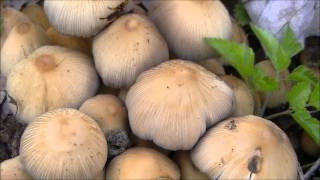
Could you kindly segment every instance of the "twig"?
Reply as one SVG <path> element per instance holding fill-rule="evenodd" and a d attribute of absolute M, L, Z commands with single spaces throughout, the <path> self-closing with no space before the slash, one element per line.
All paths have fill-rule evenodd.
<path fill-rule="evenodd" d="M 297 172 L 298 170 L 298 176 L 300 180 L 304 180 L 304 177 L 302 168 L 300 164 L 301 163 L 298 163 L 298 167 Z"/>
<path fill-rule="evenodd" d="M 277 117 L 285 115 L 288 115 L 293 112 L 291 110 L 287 110 L 282 112 L 277 113 L 264 117 L 266 119 L 270 119 L 268 120 L 273 119 Z"/>
<path fill-rule="evenodd" d="M 308 180 L 312 178 L 316 172 L 320 167 L 320 157 L 309 170 L 305 173 L 304 178 L 306 180 Z"/>

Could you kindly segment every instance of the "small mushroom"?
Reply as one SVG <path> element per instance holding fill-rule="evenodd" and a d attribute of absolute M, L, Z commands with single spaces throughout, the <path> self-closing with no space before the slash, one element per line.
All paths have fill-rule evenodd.
<path fill-rule="evenodd" d="M 172 60 L 163 63 L 153 68 L 142 73 L 138 78 L 135 84 L 130 88 L 126 98 L 126 104 L 128 109 L 130 126 L 134 134 L 140 138 L 146 140 L 152 140 L 156 145 L 169 150 L 187 150 L 192 148 L 202 134 L 205 132 L 206 128 L 223 119 L 232 113 L 234 97 L 233 92 L 221 79 L 201 66 L 189 61 L 177 60 Z"/>
<path fill-rule="evenodd" d="M 278 89 L 270 94 L 269 97 L 267 104 L 267 107 L 270 108 L 274 108 L 282 104 L 287 102 L 287 94 L 291 87 L 291 85 L 290 81 L 285 80 L 287 79 L 289 75 L 289 71 L 288 70 L 284 70 L 279 74 L 280 84 Z M 265 60 L 256 64 L 256 67 L 260 68 L 266 75 L 272 78 L 276 78 L 276 71 L 271 62 L 272 61 L 266 60 Z M 267 100 L 268 94 L 268 93 L 260 93 L 262 104 Z"/>
<path fill-rule="evenodd" d="M 35 3 L 33 4 L 27 5 L 26 7 L 22 9 L 22 12 L 34 23 L 40 26 L 45 30 L 47 30 L 50 26 L 48 19 L 42 7 L 39 5 Z"/>
<path fill-rule="evenodd" d="M 106 178 L 107 180 L 122 179 L 170 179 L 175 180 L 180 178 L 180 173 L 178 168 L 174 162 L 164 155 L 152 149 L 139 147 L 129 149 L 125 152 L 120 155 L 115 157 L 110 163 L 107 167 Z"/>
<path fill-rule="evenodd" d="M 238 116 L 249 115 L 254 113 L 254 99 L 251 93 L 249 88 L 247 86 L 242 80 L 235 77 L 235 76 L 230 75 L 226 75 L 224 76 L 220 76 L 220 77 L 225 83 L 231 87 L 234 93 L 235 97 L 235 111 L 233 112 L 233 116 Z"/>
<path fill-rule="evenodd" d="M 204 67 L 211 72 L 215 74 L 220 76 L 221 75 L 225 75 L 225 71 L 223 65 L 220 61 L 210 58 L 212 59 L 203 60 L 196 62 L 199 64 Z"/>
<path fill-rule="evenodd" d="M 17 113 L 17 119 L 24 123 L 28 123 L 37 116 L 45 112 L 55 109 L 64 107 L 79 108 L 82 103 L 87 99 L 91 97 L 95 94 L 99 84 L 99 80 L 92 63 L 89 57 L 79 52 L 56 46 L 43 46 L 35 51 L 25 59 L 19 62 L 12 70 L 7 79 L 7 88 L 8 94 L 15 100 L 15 104 L 10 105 L 14 111 L 17 105 L 18 108 Z"/>
<path fill-rule="evenodd" d="M 85 114 L 73 109 L 57 109 L 39 116 L 28 125 L 21 138 L 20 151 L 20 157 L 23 165 L 31 176 L 36 179 L 91 179 L 97 176 L 104 168 L 107 158 L 107 144 L 103 133 L 96 122 Z"/>
<path fill-rule="evenodd" d="M 173 158 L 175 162 L 176 162 L 180 169 L 181 175 L 181 180 L 210 180 L 210 178 L 205 174 L 201 172 L 196 168 L 191 160 L 190 155 L 191 154 L 187 151 L 178 151 L 174 154 Z"/>
<path fill-rule="evenodd" d="M 45 31 L 39 26 L 35 25 L 30 22 L 25 22 L 18 24 L 13 28 L 8 35 L 6 40 L 3 45 L 1 49 L 1 74 L 7 76 L 14 66 L 19 62 L 24 59 L 39 47 L 50 44 L 50 41 L 46 35 Z"/>
<path fill-rule="evenodd" d="M 93 36 L 103 29 L 105 26 L 114 20 L 124 12 L 128 10 L 127 7 L 131 4 L 130 0 L 78 0 L 44 0 L 44 9 L 48 17 L 50 24 L 59 32 L 63 34 L 78 36 L 87 37 Z"/>
<path fill-rule="evenodd" d="M 244 44 L 248 45 L 248 41 L 246 33 L 244 31 L 241 26 L 237 23 L 235 19 L 232 19 L 232 36 L 231 40 L 235 42 L 240 44 Z"/>
<path fill-rule="evenodd" d="M 317 157 L 320 155 L 320 145 L 315 142 L 307 133 L 303 132 L 301 138 L 301 147 L 304 152 L 310 156 Z"/>
<path fill-rule="evenodd" d="M 226 39 L 230 39 L 232 35 L 232 23 L 229 14 L 227 10 L 220 0 L 190 0 L 186 1 L 180 0 L 172 0 L 168 1 L 147 1 L 148 16 L 153 20 L 168 43 L 169 49 L 173 51 L 177 58 L 189 60 L 202 60 L 211 58 L 217 54 L 205 43 L 204 37 L 212 37 Z"/>
<path fill-rule="evenodd" d="M 32 178 L 26 171 L 22 165 L 20 161 L 20 160 L 19 156 L 16 156 L 16 157 L 6 160 L 0 163 L 0 179 L 3 180 L 32 180 Z"/>
<path fill-rule="evenodd" d="M 52 27 L 51 27 L 47 29 L 46 33 L 49 38 L 53 43 L 53 44 L 76 50 L 80 51 L 89 55 L 91 55 L 91 46 L 86 39 L 79 37 L 67 35 L 62 34 L 58 32 Z"/>
<path fill-rule="evenodd" d="M 96 37 L 93 43 L 93 52 L 96 68 L 105 85 L 110 86 L 115 88 L 128 87 L 133 84 L 139 74 L 151 67 L 169 59 L 169 54 L 167 44 L 161 36 L 156 28 L 148 18 L 142 15 L 134 14 L 129 14 L 121 17 L 113 23 Z"/>
<path fill-rule="evenodd" d="M 191 154 L 191 158 L 194 163 L 200 170 L 208 175 L 213 179 L 296 179 L 298 163 L 295 152 L 288 138 L 284 132 L 271 121 L 259 117 L 257 116 L 249 115 L 240 117 L 230 118 L 220 123 L 211 129 L 207 131 L 206 135 L 202 137 L 197 145 L 193 150 Z"/>

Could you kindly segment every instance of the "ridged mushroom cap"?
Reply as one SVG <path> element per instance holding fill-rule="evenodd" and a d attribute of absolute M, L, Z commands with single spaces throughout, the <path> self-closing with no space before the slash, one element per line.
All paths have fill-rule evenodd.
<path fill-rule="evenodd" d="M 42 6 L 39 5 L 35 3 L 33 4 L 27 5 L 26 7 L 22 9 L 23 14 L 24 14 L 34 23 L 40 26 L 45 30 L 47 30 L 50 26 L 49 21 L 46 14 L 45 13 L 42 7 Z"/>
<path fill-rule="evenodd" d="M 220 123 L 206 132 L 208 133 L 202 138 L 194 149 L 191 155 L 192 160 L 199 169 L 209 175 L 213 179 L 297 179 L 297 158 L 294 150 L 288 138 L 284 132 L 271 121 L 252 115 L 230 118 Z"/>
<path fill-rule="evenodd" d="M 105 85 L 117 88 L 124 87 L 128 87 L 133 84 L 139 74 L 151 67 L 169 59 L 169 54 L 167 45 L 152 22 L 145 16 L 136 14 L 129 14 L 121 17 L 114 22 L 96 37 L 93 43 L 93 52 L 96 68 Z"/>
<path fill-rule="evenodd" d="M 223 75 L 225 76 L 220 76 L 220 77 L 225 83 L 231 87 L 234 93 L 235 97 L 235 110 L 232 115 L 234 116 L 238 116 L 249 115 L 254 113 L 254 99 L 249 88 L 248 87 L 242 80 L 234 76 L 230 75 Z"/>
<path fill-rule="evenodd" d="M 43 113 L 54 109 L 66 107 L 75 108 L 79 108 L 82 103 L 87 99 L 91 97 L 95 94 L 99 84 L 99 80 L 92 63 L 89 57 L 79 52 L 56 46 L 43 46 L 35 51 L 27 58 L 18 63 L 12 70 L 9 75 L 7 81 L 7 90 L 9 95 L 15 100 L 18 107 L 17 114 L 17 119 L 24 123 L 28 123 L 37 116 Z M 10 105 L 13 109 L 17 108 L 14 105 Z"/>
<path fill-rule="evenodd" d="M 32 178 L 26 171 L 22 165 L 20 161 L 20 157 L 18 156 L 4 161 L 0 163 L 0 179 L 3 180 L 32 180 Z"/>
<path fill-rule="evenodd" d="M 139 147 L 129 149 L 120 155 L 115 157 L 110 163 L 107 167 L 106 180 L 125 179 L 169 179 L 175 180 L 180 178 L 180 173 L 178 168 L 174 162 L 164 155 L 152 149 Z"/>
<path fill-rule="evenodd" d="M 127 5 L 129 4 L 129 0 L 44 0 L 44 9 L 48 17 L 50 24 L 59 32 L 63 34 L 73 35 L 78 36 L 87 37 L 95 35 L 109 23 L 113 21 L 119 14 L 118 13 L 126 10 Z"/>
<path fill-rule="evenodd" d="M 232 26 L 230 17 L 228 11 L 220 1 L 221 0 L 189 0 L 185 1 L 181 0 L 172 0 L 168 1 L 150 1 L 148 15 L 158 27 L 160 31 L 164 36 L 168 44 L 169 48 L 176 56 L 178 58 L 189 60 L 204 60 L 212 57 L 216 54 L 212 50 L 203 39 L 207 37 L 212 37 L 226 39 L 230 39 L 232 34 Z"/>
<path fill-rule="evenodd" d="M 128 109 L 130 126 L 134 134 L 143 139 L 152 140 L 156 144 L 166 149 L 173 150 L 186 150 L 191 149 L 201 135 L 205 132 L 206 128 L 225 118 L 232 112 L 234 96 L 231 88 L 224 83 L 220 78 L 196 64 L 189 61 L 176 60 L 172 60 L 163 63 L 153 68 L 142 73 L 138 78 L 135 84 L 130 88 L 126 98 L 126 104 Z"/>
<path fill-rule="evenodd" d="M 1 49 L 1 74 L 7 76 L 15 65 L 19 62 L 24 59 L 39 47 L 50 44 L 50 41 L 46 35 L 45 31 L 41 27 L 30 22 L 24 22 L 18 24 L 12 28 L 5 41 Z"/>
<path fill-rule="evenodd" d="M 127 117 L 127 111 L 120 99 L 115 96 L 111 95 L 97 95 L 97 96 L 87 99 L 81 106 L 79 110 L 84 113 L 93 118 L 98 124 L 106 136 L 107 137 L 110 133 L 111 131 L 116 130 L 120 130 L 127 131 L 128 126 Z"/>
<path fill-rule="evenodd" d="M 103 133 L 96 122 L 85 114 L 73 109 L 58 109 L 47 113 L 46 113 L 38 117 L 28 125 L 21 138 L 20 153 L 21 161 L 28 172 L 36 179 L 92 179 L 97 176 L 99 172 L 103 170 L 105 164 L 107 159 L 107 144 Z"/>

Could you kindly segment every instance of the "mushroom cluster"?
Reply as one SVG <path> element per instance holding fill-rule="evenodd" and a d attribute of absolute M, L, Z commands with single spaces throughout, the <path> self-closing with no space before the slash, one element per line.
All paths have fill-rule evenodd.
<path fill-rule="evenodd" d="M 230 74 L 221 58 L 203 41 L 206 36 L 233 40 L 238 43 L 247 43 L 246 35 L 230 16 L 221 0 L 172 0 L 168 1 L 152 0 L 44 0 L 43 5 L 34 4 L 24 7 L 22 12 L 8 7 L 1 7 L 3 22 L 1 34 L 1 75 L 6 77 L 6 90 L 11 101 L 8 106 L 19 122 L 27 125 L 20 140 L 19 155 L 0 164 L 0 179 L 111 179 L 172 179 L 200 179 L 255 178 L 294 179 L 297 174 L 297 161 L 296 156 L 286 135 L 270 121 L 252 115 L 255 107 L 254 99 L 249 89 L 238 76 Z M 272 96 L 282 102 L 280 97 L 284 95 L 280 89 L 281 94 Z M 273 71 L 266 69 L 267 75 L 274 76 Z"/>

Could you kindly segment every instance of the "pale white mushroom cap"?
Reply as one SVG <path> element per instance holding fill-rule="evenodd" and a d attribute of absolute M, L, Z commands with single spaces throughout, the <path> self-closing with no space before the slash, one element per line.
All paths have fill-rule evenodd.
<path fill-rule="evenodd" d="M 107 159 L 107 143 L 103 133 L 96 122 L 88 116 L 74 109 L 59 109 L 45 113 L 38 117 L 28 125 L 21 138 L 20 151 L 20 156 L 22 163 L 30 175 L 36 179 L 92 179 L 97 176 L 99 172 L 103 170 L 105 164 Z"/>
<path fill-rule="evenodd" d="M 247 115 L 249 116 L 233 117 L 226 120 L 213 127 L 212 129 L 208 130 L 205 136 L 201 138 L 199 142 L 192 152 L 191 155 L 192 160 L 199 169 L 209 175 L 213 179 L 219 178 L 220 179 L 296 179 L 298 163 L 295 152 L 288 138 L 284 132 L 271 121 L 258 117 L 259 116 Z"/>
<path fill-rule="evenodd" d="M 233 92 L 220 78 L 198 65 L 189 61 L 177 60 L 172 60 L 163 63 L 153 68 L 142 73 L 138 78 L 135 84 L 130 88 L 126 98 L 126 104 L 128 109 L 130 126 L 134 134 L 143 139 L 152 141 L 159 146 L 169 150 L 187 150 L 192 148 L 202 134 L 205 132 L 206 128 L 223 119 L 232 113 L 234 97 Z"/>
<path fill-rule="evenodd" d="M 3 180 L 32 180 L 32 178 L 26 171 L 22 165 L 20 161 L 20 160 L 19 156 L 12 158 L 4 161 L 0 163 L 0 179 Z"/>
<path fill-rule="evenodd" d="M 142 179 L 140 180 L 147 179 L 169 179 L 176 180 L 180 178 L 180 173 L 178 168 L 174 162 L 164 155 L 155 150 L 148 148 L 138 147 L 134 147 L 136 148 L 131 148 L 126 151 L 113 159 L 107 167 L 106 180 L 124 179 Z"/>
<path fill-rule="evenodd" d="M 28 5 L 22 9 L 23 14 L 24 14 L 34 23 L 40 26 L 45 30 L 47 30 L 50 26 L 48 18 L 44 11 L 42 6 L 38 4 L 34 3 Z"/>
<path fill-rule="evenodd" d="M 114 13 L 117 13 L 117 9 L 121 4 L 125 5 L 128 0 L 44 0 L 44 9 L 48 17 L 50 24 L 59 32 L 63 34 L 73 35 L 87 37 L 95 35 L 109 23 L 115 19 Z"/>
<path fill-rule="evenodd" d="M 45 31 L 41 27 L 30 22 L 24 22 L 18 24 L 12 28 L 5 41 L 1 49 L 1 74 L 7 76 L 13 67 L 20 61 L 24 59 L 39 47 L 50 44 L 50 41 L 46 35 Z"/>
<path fill-rule="evenodd" d="M 155 0 L 147 2 L 149 8 L 148 15 L 157 26 L 167 41 L 169 48 L 176 56 L 178 58 L 189 60 L 203 60 L 215 56 L 213 49 L 208 46 L 204 39 L 207 37 L 212 37 L 226 39 L 230 39 L 232 35 L 232 23 L 228 11 L 220 1 L 221 0 L 175 0 L 159 1 Z"/>
<path fill-rule="evenodd" d="M 99 80 L 93 66 L 92 61 L 89 57 L 79 52 L 56 46 L 43 46 L 35 51 L 27 58 L 21 61 L 13 68 L 8 77 L 7 82 L 7 90 L 9 95 L 16 101 L 18 108 L 17 117 L 21 122 L 26 123 L 30 122 L 37 116 L 45 112 L 55 109 L 64 107 L 77 108 L 87 99 L 93 96 L 96 92 L 99 84 Z M 15 106 L 11 105 L 15 112 Z"/>
<path fill-rule="evenodd" d="M 136 14 L 129 14 L 121 17 L 114 22 L 96 37 L 93 43 L 93 52 L 95 64 L 97 70 L 105 85 L 117 88 L 124 87 L 128 87 L 133 84 L 139 74 L 151 67 L 169 59 L 169 53 L 167 45 L 152 22 L 145 16 Z"/>

